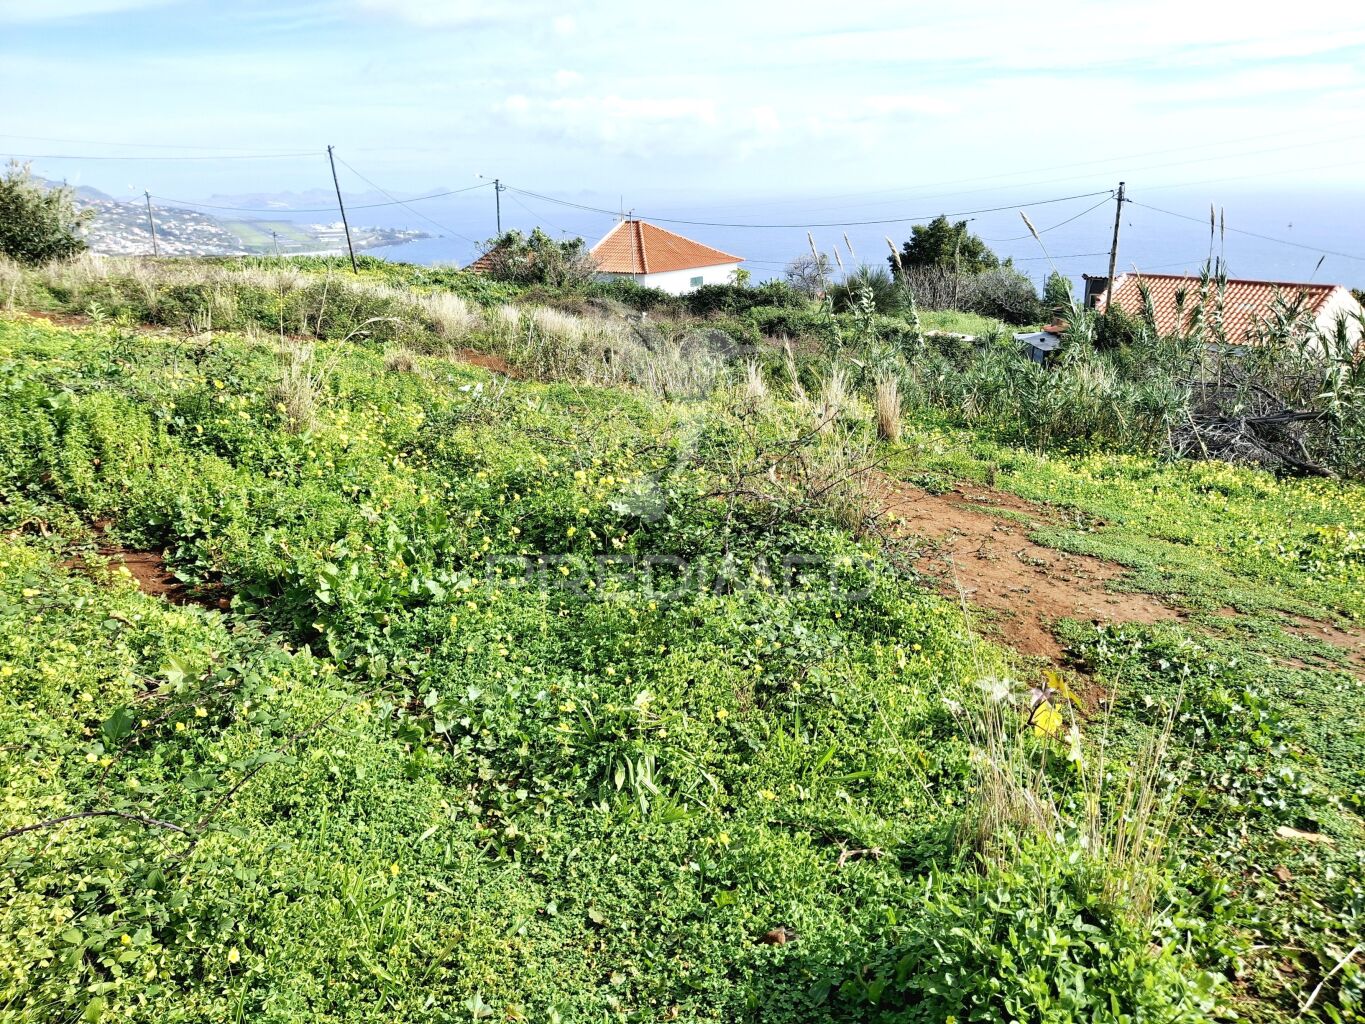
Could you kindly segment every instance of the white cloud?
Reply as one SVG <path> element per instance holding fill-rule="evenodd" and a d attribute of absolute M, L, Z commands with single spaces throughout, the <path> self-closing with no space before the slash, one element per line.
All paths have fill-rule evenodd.
<path fill-rule="evenodd" d="M 560 90 L 564 90 L 581 83 L 583 77 L 580 73 L 570 70 L 559 70 L 554 73 L 552 81 L 555 87 Z"/>
<path fill-rule="evenodd" d="M 29 23 L 122 13 L 155 6 L 162 6 L 175 0 L 0 0 L 0 23 Z"/>
<path fill-rule="evenodd" d="M 459 28 L 513 21 L 519 14 L 510 5 L 499 5 L 473 0 L 354 0 L 356 7 L 363 12 L 386 16 L 425 28 Z"/>
<path fill-rule="evenodd" d="M 577 25 L 576 20 L 571 15 L 561 15 L 554 18 L 552 22 L 553 31 L 558 35 L 569 35 L 576 31 Z"/>

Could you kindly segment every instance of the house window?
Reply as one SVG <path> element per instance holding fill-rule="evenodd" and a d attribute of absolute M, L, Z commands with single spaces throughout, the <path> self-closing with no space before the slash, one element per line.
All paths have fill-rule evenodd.
<path fill-rule="evenodd" d="M 697 288 L 703 285 L 703 276 L 695 276 L 690 279 L 690 286 L 693 288 Z"/>

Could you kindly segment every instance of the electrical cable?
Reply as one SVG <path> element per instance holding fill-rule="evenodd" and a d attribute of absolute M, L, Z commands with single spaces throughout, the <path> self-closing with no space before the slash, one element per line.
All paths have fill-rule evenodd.
<path fill-rule="evenodd" d="M 336 160 L 367 184 L 425 221 L 446 232 L 471 244 L 478 244 L 475 240 L 429 217 L 409 205 L 409 203 L 398 199 L 386 190 L 364 175 L 338 155 Z"/>
<path fill-rule="evenodd" d="M 1013 204 L 983 209 L 950 213 L 864 220 L 809 223 L 763 224 L 707 221 L 653 216 L 642 218 L 657 222 L 697 226 L 756 229 L 804 229 L 886 225 L 931 220 L 938 216 L 954 217 L 1032 207 L 1103 195 L 1110 197 L 1114 195 L 1114 190 L 1102 190 L 1083 194 Z M 534 198 L 564 206 L 615 217 L 619 216 L 619 212 L 559 199 L 508 185 L 503 186 L 508 189 Z"/>
<path fill-rule="evenodd" d="M 147 162 L 180 161 L 260 160 L 291 159 L 316 156 L 315 152 L 297 152 L 295 153 L 238 154 L 203 155 L 199 156 L 169 155 L 151 156 L 116 155 L 35 154 L 7 153 L 6 158 L 20 160 L 58 160 L 138 161 Z"/>
<path fill-rule="evenodd" d="M 1107 205 L 1111 197 L 1107 197 L 1098 203 L 1075 215 L 1048 227 L 1037 230 L 1039 235 L 1044 234 L 1061 227 Z M 982 238 L 981 240 L 987 242 L 1010 242 L 1024 240 L 1032 237 L 1028 232 L 1019 236 L 1014 236 L 1003 238 Z"/>
<path fill-rule="evenodd" d="M 195 145 L 174 143 L 156 144 L 120 142 L 48 137 L 0 133 L 0 138 L 59 143 L 64 144 L 111 146 L 121 148 L 207 150 L 218 152 L 257 152 L 254 148 L 240 147 Z M 272 152 L 283 153 L 277 150 Z"/>
<path fill-rule="evenodd" d="M 198 208 L 253 213 L 318 213 L 333 212 L 336 207 L 310 208 L 249 208 L 201 203 L 152 194 L 152 198 L 168 203 Z M 396 200 L 389 202 L 354 205 L 346 209 L 370 209 L 430 200 L 492 186 L 492 182 L 482 182 L 473 186 L 417 197 L 404 201 Z"/>
<path fill-rule="evenodd" d="M 1233 227 L 1225 227 L 1224 230 L 1256 238 L 1321 254 L 1330 255 L 1365 263 L 1365 256 L 1351 254 L 1310 245 Z M 1192 216 L 1158 208 L 1129 198 L 1128 202 L 1136 206 L 1176 218 L 1202 224 L 1210 223 L 1204 218 Z"/>

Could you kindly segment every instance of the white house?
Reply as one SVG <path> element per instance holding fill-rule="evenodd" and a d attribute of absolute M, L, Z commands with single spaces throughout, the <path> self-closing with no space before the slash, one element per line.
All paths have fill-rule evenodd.
<path fill-rule="evenodd" d="M 644 286 L 656 288 L 675 295 L 684 294 L 704 285 L 732 283 L 743 259 L 640 220 L 627 219 L 620 222 L 592 248 L 591 254 L 597 263 L 599 280 L 629 278 Z"/>

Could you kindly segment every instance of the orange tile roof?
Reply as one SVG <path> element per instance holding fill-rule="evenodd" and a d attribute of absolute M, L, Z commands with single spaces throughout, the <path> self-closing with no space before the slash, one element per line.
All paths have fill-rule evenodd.
<path fill-rule="evenodd" d="M 1247 340 L 1258 320 L 1267 317 L 1277 295 L 1290 300 L 1303 293 L 1306 311 L 1316 319 L 1328 308 L 1338 306 L 1343 298 L 1350 299 L 1349 293 L 1339 285 L 1228 279 L 1223 301 L 1223 317 L 1227 340 L 1237 343 Z M 1161 334 L 1171 334 L 1188 328 L 1190 316 L 1199 299 L 1200 281 L 1197 277 L 1135 272 L 1118 276 L 1113 304 L 1131 316 L 1141 317 L 1145 307 L 1138 282 L 1144 283 L 1149 290 L 1155 311 L 1155 324 Z M 1097 296 L 1097 308 L 1104 309 L 1107 290 Z M 1177 294 L 1184 290 L 1183 307 L 1177 303 Z"/>
<path fill-rule="evenodd" d="M 719 250 L 646 222 L 631 219 L 620 222 L 594 246 L 591 252 L 601 272 L 638 275 L 690 269 L 723 264 L 742 262 L 743 258 Z"/>
<path fill-rule="evenodd" d="M 499 248 L 495 246 L 487 252 L 481 255 L 476 259 L 464 268 L 465 271 L 477 273 L 486 273 L 491 270 L 494 264 L 494 258 L 497 254 Z"/>

